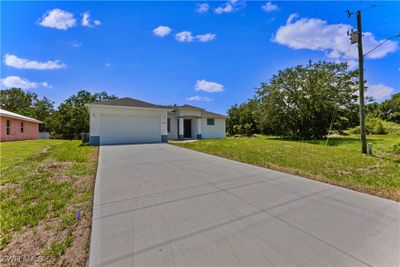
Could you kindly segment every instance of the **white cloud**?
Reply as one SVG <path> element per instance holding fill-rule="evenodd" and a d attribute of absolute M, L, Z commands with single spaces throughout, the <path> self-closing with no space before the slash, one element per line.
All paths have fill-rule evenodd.
<path fill-rule="evenodd" d="M 349 69 L 354 70 L 358 68 L 358 61 L 354 60 L 349 60 L 348 59 L 347 64 L 349 68 Z"/>
<path fill-rule="evenodd" d="M 82 45 L 82 43 L 77 41 L 71 41 L 67 44 L 71 47 L 76 48 L 80 48 Z"/>
<path fill-rule="evenodd" d="M 170 34 L 172 30 L 170 27 L 166 26 L 159 26 L 153 30 L 153 34 L 158 36 L 160 37 L 164 37 Z"/>
<path fill-rule="evenodd" d="M 186 99 L 189 101 L 201 101 L 208 102 L 212 100 L 211 98 L 207 97 L 200 96 L 196 95 L 197 96 L 193 96 Z"/>
<path fill-rule="evenodd" d="M 216 34 L 208 33 L 206 34 L 198 35 L 197 34 L 196 39 L 201 42 L 206 42 L 214 40 L 216 38 Z"/>
<path fill-rule="evenodd" d="M 208 3 L 202 3 L 198 5 L 197 8 L 197 12 L 201 13 L 205 13 L 208 12 L 209 8 L 209 7 Z"/>
<path fill-rule="evenodd" d="M 383 100 L 387 97 L 393 94 L 394 90 L 394 88 L 381 84 L 377 84 L 375 85 L 367 85 L 366 95 L 378 101 L 382 101 Z"/>
<path fill-rule="evenodd" d="M 319 51 L 324 51 L 329 58 L 354 59 L 358 57 L 357 44 L 351 45 L 347 32 L 353 26 L 345 24 L 328 24 L 327 21 L 316 18 L 301 18 L 297 20 L 298 16 L 297 14 L 291 14 L 288 19 L 285 25 L 280 27 L 273 38 L 273 41 L 294 49 L 307 49 Z M 388 54 L 397 50 L 398 46 L 397 42 L 389 41 L 373 52 L 367 55 L 366 57 L 372 59 L 382 58 Z M 363 41 L 364 51 L 367 52 L 384 40 L 377 40 L 373 34 L 369 32 L 363 32 Z"/>
<path fill-rule="evenodd" d="M 85 27 L 90 27 L 90 14 L 89 12 L 85 12 L 82 14 L 82 18 L 81 25 Z"/>
<path fill-rule="evenodd" d="M 280 10 L 279 9 L 277 5 L 272 3 L 273 2 L 268 1 L 270 2 L 266 2 L 265 5 L 264 4 L 261 8 L 267 13 L 270 13 L 276 11 Z"/>
<path fill-rule="evenodd" d="M 67 30 L 67 29 L 75 26 L 76 25 L 76 21 L 72 13 L 56 8 L 56 9 L 51 10 L 46 12 L 38 21 L 39 25 L 46 27 L 53 28 L 61 30 Z"/>
<path fill-rule="evenodd" d="M 194 38 L 193 37 L 191 32 L 189 31 L 184 31 L 177 33 L 175 37 L 176 40 L 180 42 L 192 42 Z"/>
<path fill-rule="evenodd" d="M 17 56 L 9 54 L 4 55 L 4 64 L 8 66 L 20 69 L 28 69 L 45 70 L 49 70 L 65 68 L 67 66 L 58 60 L 42 62 L 27 60 L 29 59 L 20 58 Z"/>
<path fill-rule="evenodd" d="M 34 82 L 30 81 L 27 79 L 22 78 L 18 76 L 9 76 L 1 80 L 1 82 L 4 87 L 9 88 L 16 87 L 14 88 L 28 89 L 32 89 L 40 87 L 45 87 L 49 88 L 51 87 L 47 82 L 43 82 L 39 83 L 40 82 Z"/>
<path fill-rule="evenodd" d="M 112 67 L 112 64 L 108 63 L 105 63 L 105 66 L 108 67 Z"/>
<path fill-rule="evenodd" d="M 175 35 L 175 39 L 180 42 L 191 42 L 195 41 L 204 42 L 208 42 L 213 40 L 216 38 L 216 34 L 210 33 L 202 34 L 194 36 L 193 36 L 192 32 L 188 31 L 184 31 L 180 32 Z"/>
<path fill-rule="evenodd" d="M 291 13 L 293 14 L 290 14 L 286 22 L 286 24 L 290 24 L 293 20 L 299 17 L 300 16 L 296 13 Z"/>
<path fill-rule="evenodd" d="M 93 28 L 93 27 L 101 25 L 101 21 L 97 19 L 93 20 L 93 24 L 92 21 L 90 18 L 90 13 L 87 11 L 82 14 L 81 26 L 86 27 Z"/>
<path fill-rule="evenodd" d="M 238 10 L 238 6 L 243 5 L 244 3 L 243 1 L 237 0 L 230 0 L 225 3 L 225 4 L 214 9 L 214 12 L 217 14 L 230 13 L 234 12 Z"/>
<path fill-rule="evenodd" d="M 197 80 L 195 86 L 196 91 L 203 91 L 211 93 L 216 92 L 220 92 L 224 90 L 224 86 L 221 84 L 214 82 L 207 81 L 203 79 L 201 80 Z"/>

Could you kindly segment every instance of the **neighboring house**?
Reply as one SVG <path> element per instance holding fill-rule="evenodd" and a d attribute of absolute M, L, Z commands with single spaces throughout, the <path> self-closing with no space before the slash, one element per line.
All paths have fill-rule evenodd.
<path fill-rule="evenodd" d="M 213 138 L 225 138 L 225 116 L 206 111 L 205 109 L 189 105 L 177 106 L 166 106 L 153 104 L 130 98 L 121 98 L 119 99 L 90 103 L 86 105 L 88 107 L 90 116 L 90 144 L 95 145 L 113 144 L 136 143 L 166 142 L 170 139 L 190 139 Z"/>
<path fill-rule="evenodd" d="M 0 141 L 11 141 L 30 140 L 39 138 L 39 126 L 42 122 L 38 120 L 15 113 L 1 109 L 0 108 L 1 128 Z"/>

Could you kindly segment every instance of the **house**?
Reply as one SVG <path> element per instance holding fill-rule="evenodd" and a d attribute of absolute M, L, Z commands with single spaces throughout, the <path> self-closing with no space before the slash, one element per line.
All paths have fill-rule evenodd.
<path fill-rule="evenodd" d="M 39 139 L 39 126 L 42 122 L 38 120 L 15 113 L 2 109 L 0 109 L 1 127 L 0 142 L 9 141 L 15 141 L 26 140 Z"/>
<path fill-rule="evenodd" d="M 157 105 L 126 97 L 117 99 L 92 103 L 87 104 L 90 116 L 90 144 L 95 145 L 134 143 L 166 142 L 170 139 L 180 139 L 225 138 L 225 116 L 207 111 L 205 109 L 189 105 L 176 106 L 178 105 L 169 106 Z"/>

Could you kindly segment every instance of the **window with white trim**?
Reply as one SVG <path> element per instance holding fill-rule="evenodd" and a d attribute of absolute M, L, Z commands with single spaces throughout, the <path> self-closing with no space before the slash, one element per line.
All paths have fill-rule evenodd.
<path fill-rule="evenodd" d="M 207 118 L 207 124 L 208 126 L 212 126 L 215 125 L 215 119 L 213 118 Z"/>

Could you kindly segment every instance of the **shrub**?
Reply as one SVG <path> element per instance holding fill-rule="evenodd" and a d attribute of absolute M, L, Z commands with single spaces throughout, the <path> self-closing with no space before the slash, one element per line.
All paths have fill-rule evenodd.
<path fill-rule="evenodd" d="M 387 132 L 384 127 L 381 121 L 377 121 L 373 128 L 371 133 L 374 134 L 387 134 Z"/>
<path fill-rule="evenodd" d="M 400 154 L 400 143 L 396 144 L 393 146 L 393 153 L 398 154 Z"/>
<path fill-rule="evenodd" d="M 355 134 L 356 135 L 361 134 L 361 127 L 359 126 L 357 126 L 349 130 L 350 135 L 351 134 Z"/>
<path fill-rule="evenodd" d="M 388 132 L 385 126 L 384 125 L 385 122 L 377 118 L 372 117 L 368 117 L 366 120 L 366 130 L 367 134 L 387 134 Z M 361 129 L 360 126 L 357 126 L 349 130 L 349 133 L 352 134 L 359 134 L 361 133 Z"/>

